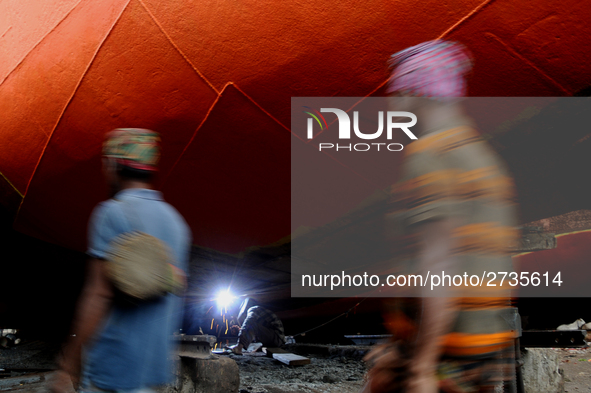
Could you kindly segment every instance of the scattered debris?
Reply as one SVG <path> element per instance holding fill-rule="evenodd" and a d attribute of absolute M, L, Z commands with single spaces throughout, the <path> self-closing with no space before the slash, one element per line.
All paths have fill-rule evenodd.
<path fill-rule="evenodd" d="M 309 344 L 305 345 L 298 344 L 288 346 L 287 349 L 309 359 L 309 364 L 296 367 L 291 367 L 272 358 L 255 353 L 248 356 L 229 355 L 237 362 L 240 372 L 240 393 L 358 393 L 363 386 L 366 369 L 365 363 L 361 359 L 361 353 L 366 353 L 371 347 L 357 347 L 353 350 L 346 352 L 339 348 L 338 350 L 329 345 Z"/>
<path fill-rule="evenodd" d="M 265 347 L 264 349 L 263 347 L 263 352 L 269 357 L 273 358 L 273 355 L 276 354 L 281 354 L 290 353 L 290 352 L 284 349 L 280 348 L 269 347 Z"/>
<path fill-rule="evenodd" d="M 0 347 L 7 348 L 9 348 L 19 344 L 21 341 L 21 339 L 17 337 L 13 334 L 8 334 L 8 335 L 1 337 L 0 338 Z"/>
<path fill-rule="evenodd" d="M 4 348 L 8 348 L 13 347 L 21 343 L 21 338 L 17 337 L 18 331 L 17 329 L 0 329 L 0 347 Z"/>
<path fill-rule="evenodd" d="M 558 356 L 561 361 L 560 364 L 560 372 L 563 373 L 565 382 L 564 387 L 564 392 L 589 391 L 589 384 L 590 368 L 589 359 L 591 359 L 591 348 L 582 348 L 578 349 L 552 349 Z M 583 359 L 583 361 L 579 361 L 579 359 Z"/>
<path fill-rule="evenodd" d="M 582 319 L 577 319 L 577 320 L 570 324 L 565 324 L 558 326 L 556 330 L 564 331 L 565 330 L 577 330 L 582 329 L 582 327 L 587 323 Z"/>

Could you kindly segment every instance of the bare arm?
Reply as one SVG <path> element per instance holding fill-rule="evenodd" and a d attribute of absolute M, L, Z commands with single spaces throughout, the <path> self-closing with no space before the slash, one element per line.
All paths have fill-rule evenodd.
<path fill-rule="evenodd" d="M 77 306 L 71 333 L 73 334 L 66 343 L 63 350 L 63 356 L 59 361 L 60 372 L 58 372 L 58 377 L 53 386 L 53 391 L 60 392 L 64 389 L 62 384 L 66 382 L 64 380 L 68 375 L 76 385 L 80 377 L 81 365 L 81 355 L 82 347 L 92 338 L 96 331 L 103 321 L 111 305 L 113 294 L 113 290 L 112 285 L 108 279 L 105 269 L 105 262 L 98 259 L 93 259 L 89 261 L 86 282 Z"/>

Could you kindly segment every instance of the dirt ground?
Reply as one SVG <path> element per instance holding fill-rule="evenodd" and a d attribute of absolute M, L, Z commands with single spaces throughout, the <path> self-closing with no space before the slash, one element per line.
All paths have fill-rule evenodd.
<path fill-rule="evenodd" d="M 367 370 L 364 363 L 359 356 L 340 356 L 336 354 L 328 355 L 324 354 L 310 355 L 311 364 L 302 366 L 287 366 L 260 353 L 241 356 L 228 355 L 237 362 L 240 372 L 240 393 L 358 393 L 362 387 L 364 375 Z M 553 349 L 558 355 L 565 380 L 565 393 L 591 392 L 591 347 L 579 349 Z M 51 373 L 25 374 L 11 386 L 4 386 L 0 379 L 0 391 L 10 391 L 46 393 L 46 385 Z"/>
<path fill-rule="evenodd" d="M 560 361 L 560 368 L 563 369 L 565 381 L 565 392 L 591 392 L 591 348 L 587 347 L 588 348 L 576 349 L 552 349 L 558 354 Z"/>
<path fill-rule="evenodd" d="M 228 355 L 237 362 L 240 372 L 240 393 L 293 393 L 297 392 L 308 393 L 358 393 L 363 385 L 363 378 L 366 371 L 364 362 L 359 359 L 336 355 L 310 355 L 311 364 L 301 366 L 287 366 L 274 359 L 270 358 L 260 353 L 246 354 L 242 356 Z"/>
<path fill-rule="evenodd" d="M 241 375 L 240 393 L 293 393 L 298 392 L 313 393 L 358 393 L 363 385 L 363 380 L 366 369 L 364 362 L 357 357 L 310 355 L 311 364 L 305 366 L 293 367 L 286 366 L 275 360 L 258 353 L 242 356 L 230 355 L 238 364 Z M 565 392 L 591 392 L 591 347 L 577 349 L 552 349 L 558 355 L 565 380 Z"/>

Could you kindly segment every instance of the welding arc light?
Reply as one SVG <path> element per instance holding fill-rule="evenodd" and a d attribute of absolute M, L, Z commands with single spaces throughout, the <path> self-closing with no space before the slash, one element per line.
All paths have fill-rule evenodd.
<path fill-rule="evenodd" d="M 231 304 L 236 297 L 231 293 L 229 289 L 221 291 L 220 291 L 215 298 L 217 304 L 220 309 L 227 309 L 230 304 L 231 306 Z"/>

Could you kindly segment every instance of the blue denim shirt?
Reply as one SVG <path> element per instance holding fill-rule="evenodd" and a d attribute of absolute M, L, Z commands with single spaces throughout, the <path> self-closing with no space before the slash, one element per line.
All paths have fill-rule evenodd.
<path fill-rule="evenodd" d="M 172 379 L 172 352 L 174 348 L 172 338 L 173 332 L 179 328 L 182 318 L 182 298 L 169 294 L 161 298 L 133 306 L 121 304 L 116 302 L 111 309 L 105 323 L 86 349 L 84 371 L 84 378 L 90 381 L 99 388 L 112 390 L 125 389 L 135 389 L 169 383 Z M 127 189 L 120 192 L 112 199 L 100 203 L 94 210 L 89 225 L 89 245 L 87 253 L 92 257 L 104 259 L 110 243 L 119 234 L 137 229 L 160 239 L 168 245 L 173 253 L 178 267 L 187 272 L 191 238 L 190 230 L 181 215 L 170 205 L 162 200 L 161 192 L 145 189 Z M 122 209 L 122 204 L 126 204 L 125 209 L 130 209 L 126 215 Z"/>

